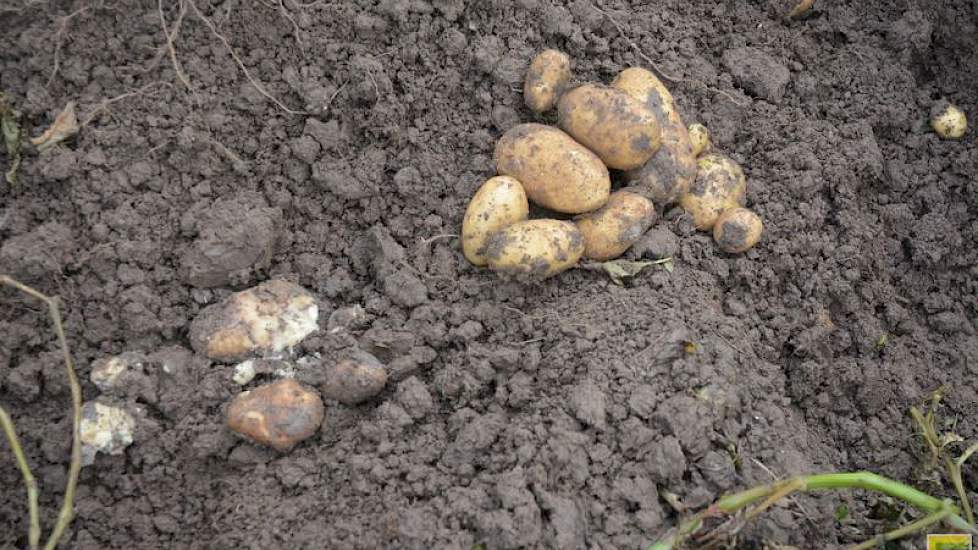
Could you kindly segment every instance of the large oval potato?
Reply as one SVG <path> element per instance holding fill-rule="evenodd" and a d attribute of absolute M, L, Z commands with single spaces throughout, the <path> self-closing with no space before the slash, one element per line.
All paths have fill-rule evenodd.
<path fill-rule="evenodd" d="M 698 168 L 696 178 L 690 190 L 681 200 L 682 207 L 692 215 L 696 227 L 701 230 L 710 230 L 722 212 L 731 208 L 743 206 L 746 194 L 746 179 L 742 168 L 730 158 L 716 153 L 710 153 L 699 158 L 697 162 Z"/>
<path fill-rule="evenodd" d="M 713 231 L 714 239 L 723 251 L 730 253 L 738 253 L 746 251 L 755 245 L 759 240 L 763 231 L 763 223 L 759 216 L 749 209 L 737 207 L 724 211 L 716 221 Z"/>
<path fill-rule="evenodd" d="M 484 253 L 485 242 L 491 234 L 513 223 L 527 219 L 528 215 L 528 199 L 520 182 L 510 176 L 498 176 L 489 179 L 483 184 L 473 197 L 464 216 L 462 227 L 462 243 L 464 255 L 473 265 L 482 266 L 487 263 Z"/>
<path fill-rule="evenodd" d="M 611 194 L 607 203 L 596 211 L 581 216 L 574 220 L 584 239 L 585 247 L 584 256 L 593 260 L 602 261 L 613 259 L 621 255 L 639 239 L 651 226 L 655 220 L 656 214 L 653 203 L 644 197 L 626 190 L 621 190 Z"/>
<path fill-rule="evenodd" d="M 628 94 L 611 87 L 595 84 L 585 84 L 563 94 L 558 101 L 558 126 L 579 142 L 596 153 L 609 168 L 627 170 L 641 167 L 660 147 L 661 134 L 656 115 L 641 102 Z"/>
<path fill-rule="evenodd" d="M 648 197 L 657 204 L 670 204 L 678 201 L 688 190 L 696 174 L 696 162 L 688 131 L 682 120 L 672 95 L 661 81 L 651 72 L 641 68 L 634 67 L 623 70 L 612 83 L 612 87 L 619 89 L 641 102 L 656 115 L 661 135 L 661 146 L 643 166 L 627 173 L 625 178 L 633 185 L 643 187 Z"/>
<path fill-rule="evenodd" d="M 486 247 L 486 255 L 489 267 L 502 274 L 530 280 L 541 280 L 557 274 L 575 265 L 584 253 L 584 240 L 578 228 L 571 222 L 549 219 L 537 219 L 514 223 L 489 237 Z"/>
<path fill-rule="evenodd" d="M 531 62 L 528 69 L 524 85 L 524 100 L 528 108 L 539 114 L 552 109 L 571 76 L 571 65 L 569 57 L 562 52 L 551 49 L 547 49 L 538 54 Z"/>
<path fill-rule="evenodd" d="M 597 209 L 606 202 L 610 193 L 610 178 L 607 168 L 596 155 L 561 130 L 541 124 L 529 123 L 514 126 L 502 136 L 496 146 L 494 154 L 498 174 L 514 177 L 521 183 L 530 201 L 549 209 L 564 213 L 583 213 Z"/>

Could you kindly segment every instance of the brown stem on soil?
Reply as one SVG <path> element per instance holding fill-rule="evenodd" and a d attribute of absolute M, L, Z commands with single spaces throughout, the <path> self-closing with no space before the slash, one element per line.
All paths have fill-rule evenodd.
<path fill-rule="evenodd" d="M 115 103 L 125 99 L 143 94 L 149 89 L 156 86 L 170 86 L 170 84 L 162 81 L 156 81 L 148 84 L 140 88 L 104 100 L 96 107 L 92 111 L 80 124 L 82 128 L 88 125 L 99 113 L 106 111 L 109 106 Z"/>
<path fill-rule="evenodd" d="M 170 59 L 178 78 L 190 92 L 194 94 L 194 90 L 177 57 L 174 45 L 174 39 L 179 33 L 182 22 L 187 10 L 186 3 L 181 0 L 179 4 L 180 10 L 172 31 L 168 30 L 167 24 L 163 8 L 163 0 L 158 0 L 158 11 Z"/>
<path fill-rule="evenodd" d="M 36 481 L 31 471 L 16 433 L 13 422 L 6 410 L 0 407 L 0 421 L 10 447 L 15 457 L 16 462 L 21 472 L 27 492 L 29 519 L 29 530 L 28 534 L 29 548 L 33 550 L 38 548 L 40 537 L 40 527 L 38 505 L 38 490 Z"/>
<path fill-rule="evenodd" d="M 610 14 L 603 10 L 596 3 L 593 7 L 593 9 L 608 19 L 617 30 L 619 34 L 630 46 L 637 54 L 644 61 L 657 73 L 663 78 L 674 83 L 686 83 L 701 87 L 711 92 L 722 95 L 738 106 L 743 107 L 749 106 L 749 103 L 740 102 L 734 96 L 727 92 L 710 86 L 700 80 L 677 77 L 672 76 L 662 71 L 656 63 L 632 40 L 628 37 L 623 28 Z"/>
<path fill-rule="evenodd" d="M 54 528 L 43 549 L 54 550 L 63 534 L 73 519 L 73 502 L 81 466 L 80 424 L 81 418 L 81 390 L 65 334 L 59 307 L 56 299 L 48 296 L 6 275 L 0 275 L 0 286 L 10 286 L 46 303 L 59 341 L 64 361 L 72 399 L 72 444 L 68 478 L 61 508 Z M 33 484 L 35 507 L 37 490 L 22 450 L 17 459 L 24 475 L 30 499 Z M 13 424 L 4 410 L 4 428 L 12 447 L 20 448 L 13 431 Z M 32 548 L 36 548 L 40 535 L 39 517 L 34 509 L 31 520 L 31 538 L 37 530 Z"/>

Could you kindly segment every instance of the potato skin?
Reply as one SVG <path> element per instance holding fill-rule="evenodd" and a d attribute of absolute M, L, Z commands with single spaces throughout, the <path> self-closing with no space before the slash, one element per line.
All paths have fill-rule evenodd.
<path fill-rule="evenodd" d="M 528 123 L 514 126 L 502 136 L 496 146 L 494 156 L 498 174 L 513 177 L 521 183 L 530 201 L 557 212 L 577 214 L 595 210 L 606 202 L 610 193 L 610 177 L 607 169 L 598 156 L 559 129 L 540 124 Z"/>
<path fill-rule="evenodd" d="M 303 386 L 291 378 L 285 378 L 238 395 L 227 409 L 227 424 L 231 430 L 250 439 L 254 442 L 272 447 L 281 452 L 285 452 L 291 449 L 297 444 L 313 435 L 319 428 L 324 417 L 324 405 L 318 393 Z"/>
<path fill-rule="evenodd" d="M 642 166 L 626 173 L 626 179 L 633 185 L 644 187 L 649 198 L 657 204 L 670 204 L 678 201 L 687 191 L 695 176 L 696 170 L 695 156 L 688 131 L 682 120 L 672 95 L 661 81 L 652 73 L 644 69 L 634 67 L 623 70 L 612 83 L 613 87 L 621 90 L 644 104 L 656 115 L 661 135 L 661 148 Z"/>
<path fill-rule="evenodd" d="M 951 104 L 943 103 L 935 107 L 931 115 L 930 125 L 938 135 L 945 139 L 960 139 L 965 133 L 967 129 L 967 119 L 965 113 L 955 105 Z"/>
<path fill-rule="evenodd" d="M 656 214 L 653 203 L 644 197 L 626 190 L 621 190 L 611 194 L 607 203 L 601 208 L 594 212 L 582 215 L 574 221 L 583 235 L 585 246 L 584 256 L 593 260 L 602 261 L 613 259 L 621 255 L 639 239 L 651 226 L 655 220 Z"/>
<path fill-rule="evenodd" d="M 609 168 L 627 170 L 641 167 L 660 147 L 661 133 L 655 114 L 640 101 L 626 93 L 614 88 L 597 84 L 585 84 L 563 94 L 558 102 L 558 126 L 579 142 L 598 155 Z"/>
<path fill-rule="evenodd" d="M 688 193 L 681 200 L 682 207 L 692 215 L 696 228 L 705 231 L 711 229 L 722 212 L 728 209 L 743 206 L 746 193 L 746 179 L 742 169 L 735 161 L 721 154 L 711 153 L 699 158 L 697 162 L 698 168 L 696 178 Z"/>
<path fill-rule="evenodd" d="M 752 248 L 759 240 L 763 231 L 763 223 L 759 216 L 747 208 L 732 208 L 722 213 L 717 220 L 713 230 L 714 239 L 722 250 L 729 253 L 740 253 Z"/>
<path fill-rule="evenodd" d="M 524 84 L 524 98 L 526 106 L 536 113 L 541 114 L 552 109 L 556 103 L 558 97 L 563 91 L 571 76 L 571 63 L 569 57 L 562 52 L 548 48 L 535 56 L 529 65 Z"/>
<path fill-rule="evenodd" d="M 516 223 L 507 227 L 492 235 L 487 242 L 486 255 L 490 268 L 504 275 L 526 280 L 543 280 L 559 273 L 575 265 L 584 253 L 584 240 L 578 228 L 571 222 L 549 219 L 535 219 Z"/>
<path fill-rule="evenodd" d="M 527 219 L 529 210 L 527 196 L 521 184 L 514 178 L 507 176 L 498 176 L 489 179 L 480 187 L 470 202 L 463 220 L 462 229 L 462 244 L 464 255 L 473 265 L 483 266 L 487 263 L 484 253 L 486 239 L 493 233 L 513 223 Z"/>
<path fill-rule="evenodd" d="M 698 157 L 710 151 L 712 147 L 708 129 L 703 124 L 695 123 L 688 126 L 688 133 L 692 148 L 693 156 Z"/>

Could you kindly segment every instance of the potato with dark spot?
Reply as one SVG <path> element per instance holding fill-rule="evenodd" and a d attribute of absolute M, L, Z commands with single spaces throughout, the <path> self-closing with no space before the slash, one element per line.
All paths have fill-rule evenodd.
<path fill-rule="evenodd" d="M 485 241 L 491 234 L 513 223 L 527 219 L 528 215 L 528 200 L 522 185 L 514 178 L 507 176 L 497 176 L 486 181 L 475 194 L 468 207 L 462 223 L 462 243 L 464 255 L 473 265 L 482 266 L 487 264 L 484 254 Z"/>
<path fill-rule="evenodd" d="M 598 155 L 608 168 L 627 170 L 641 167 L 660 147 L 661 133 L 655 113 L 637 99 L 618 89 L 597 84 L 584 84 L 562 95 L 558 102 L 558 126 L 579 142 Z"/>
<path fill-rule="evenodd" d="M 355 405 L 367 400 L 381 392 L 385 387 L 388 377 L 387 369 L 376 357 L 364 351 L 356 350 L 348 354 L 327 370 L 325 382 L 321 388 L 323 393 L 326 397 L 348 405 Z"/>
<path fill-rule="evenodd" d="M 571 77 L 571 63 L 569 57 L 562 52 L 551 49 L 547 49 L 538 54 L 531 62 L 527 72 L 523 90 L 525 103 L 529 109 L 538 114 L 551 110 Z"/>
<path fill-rule="evenodd" d="M 695 180 L 688 193 L 681 198 L 681 206 L 692 216 L 696 228 L 704 231 L 712 229 L 721 212 L 744 205 L 746 192 L 746 179 L 742 168 L 730 158 L 716 153 L 710 153 L 699 158 L 697 162 L 698 168 Z"/>
<path fill-rule="evenodd" d="M 729 253 L 740 253 L 752 248 L 759 240 L 763 231 L 763 223 L 759 216 L 747 208 L 731 208 L 720 215 L 713 229 L 714 238 L 722 250 Z"/>
<path fill-rule="evenodd" d="M 967 129 L 967 118 L 964 112 L 958 107 L 945 101 L 937 103 L 932 109 L 930 122 L 931 126 L 938 135 L 945 139 L 960 139 L 965 133 Z"/>
<path fill-rule="evenodd" d="M 231 430 L 257 443 L 269 446 L 281 452 L 289 451 L 297 444 L 313 435 L 319 429 L 324 417 L 324 406 L 318 393 L 304 387 L 292 378 L 285 378 L 240 394 L 233 400 L 227 411 L 227 424 Z"/>
<path fill-rule="evenodd" d="M 703 124 L 695 123 L 688 126 L 688 133 L 692 148 L 693 156 L 698 157 L 710 151 L 712 147 L 708 129 Z"/>
<path fill-rule="evenodd" d="M 644 197 L 628 191 L 622 190 L 611 194 L 607 203 L 596 211 L 578 217 L 575 222 L 583 237 L 585 245 L 584 256 L 593 260 L 602 261 L 617 258 L 636 242 L 650 227 L 655 220 L 656 214 L 653 203 Z"/>
<path fill-rule="evenodd" d="M 498 174 L 514 177 L 521 183 L 530 201 L 557 212 L 577 214 L 595 210 L 606 202 L 610 193 L 610 178 L 607 168 L 595 154 L 559 129 L 540 124 L 528 123 L 513 127 L 502 136 L 496 146 L 494 156 Z"/>
<path fill-rule="evenodd" d="M 572 267 L 578 262 L 584 251 L 584 239 L 579 229 L 572 222 L 549 219 L 538 219 L 519 222 L 501 230 L 490 237 L 487 243 L 486 252 L 489 267 L 500 274 L 524 280 L 543 280 Z"/>
<path fill-rule="evenodd" d="M 661 146 L 645 164 L 625 174 L 629 184 L 645 188 L 645 194 L 655 203 L 664 205 L 676 202 L 687 192 L 695 176 L 696 170 L 695 156 L 688 131 L 682 120 L 672 95 L 661 81 L 652 73 L 644 69 L 634 67 L 623 70 L 612 83 L 613 87 L 622 91 L 639 101 L 655 114 L 661 135 Z"/>

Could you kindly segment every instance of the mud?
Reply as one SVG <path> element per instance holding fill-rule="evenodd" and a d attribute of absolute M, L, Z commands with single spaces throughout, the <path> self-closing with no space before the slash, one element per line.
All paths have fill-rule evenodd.
<path fill-rule="evenodd" d="M 800 472 L 867 469 L 949 496 L 922 475 L 923 453 L 906 411 L 946 383 L 944 415 L 965 440 L 977 439 L 978 153 L 974 130 L 961 141 L 940 141 L 926 125 L 937 101 L 950 100 L 978 121 L 978 7 L 971 0 L 822 2 L 802 20 L 785 24 L 762 1 L 622 2 L 511 0 L 399 0 L 296 3 L 195 1 L 277 105 L 249 82 L 223 44 L 189 7 L 176 33 L 178 2 L 162 9 L 188 89 L 173 67 L 156 2 L 10 1 L 0 6 L 0 89 L 12 96 L 34 136 L 70 101 L 76 101 L 83 128 L 73 141 L 22 162 L 19 190 L 0 182 L 0 268 L 60 297 L 86 400 L 100 394 L 88 377 L 94 361 L 125 352 L 142 352 L 145 383 L 119 399 L 140 409 L 132 447 L 83 469 L 65 548 L 475 548 L 642 548 L 675 524 L 678 516 L 661 496 L 672 492 L 688 507 L 704 506 L 724 492 Z M 766 232 L 756 249 L 727 256 L 678 209 L 667 209 L 633 255 L 674 258 L 674 271 L 651 267 L 623 288 L 599 272 L 575 270 L 533 285 L 505 281 L 464 261 L 457 235 L 468 199 L 493 172 L 492 149 L 502 132 L 520 122 L 554 123 L 553 114 L 535 116 L 523 106 L 522 76 L 533 53 L 551 46 L 571 55 L 576 81 L 610 81 L 624 66 L 649 66 L 631 43 L 656 63 L 687 121 L 708 126 L 715 147 L 744 165 L 748 178 L 747 204 L 764 218 Z M 355 343 L 387 364 L 391 376 L 383 393 L 352 408 L 327 399 L 322 429 L 286 455 L 233 437 L 224 424 L 225 406 L 243 389 L 232 381 L 233 366 L 214 364 L 190 352 L 189 324 L 201 310 L 252 284 L 275 278 L 297 282 L 318 297 L 321 329 L 294 349 L 295 357 L 333 357 Z M 43 524 L 52 526 L 67 473 L 69 397 L 54 337 L 39 305 L 5 289 L 0 296 L 0 402 L 12 412 L 40 486 Z M 874 495 L 851 493 L 806 497 L 774 510 L 742 534 L 741 547 L 837 548 L 885 530 Z M 0 462 L 0 548 L 26 548 L 26 512 L 19 474 L 4 445 Z M 297 378 L 313 387 L 323 383 L 320 362 L 296 362 Z M 978 479 L 973 464 L 964 475 L 972 498 Z M 835 520 L 841 502 L 850 515 Z"/>

